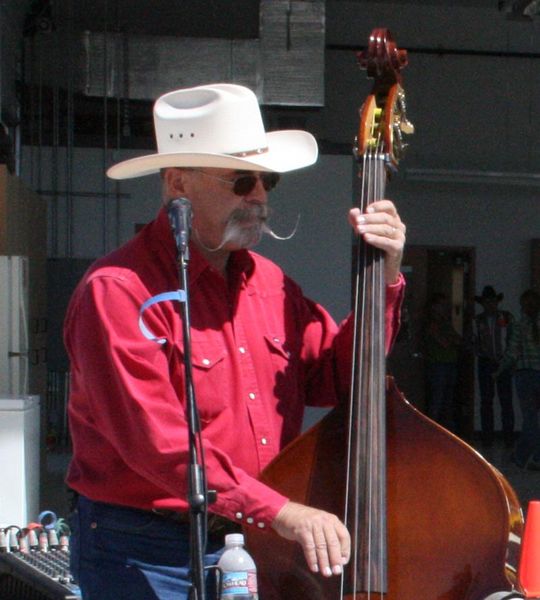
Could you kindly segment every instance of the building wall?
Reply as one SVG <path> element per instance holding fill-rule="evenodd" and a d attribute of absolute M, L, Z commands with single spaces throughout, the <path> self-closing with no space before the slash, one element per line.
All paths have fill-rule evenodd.
<path fill-rule="evenodd" d="M 358 110 L 373 85 L 358 66 L 355 51 L 364 46 L 373 27 L 387 26 L 394 34 L 399 47 L 409 49 L 409 64 L 402 72 L 410 117 L 417 128 L 407 153 L 387 192 L 395 200 L 408 227 L 408 244 L 472 246 L 476 249 L 476 285 L 478 292 L 487 282 L 505 293 L 505 307 L 518 314 L 518 296 L 530 283 L 530 246 L 532 238 L 540 238 L 539 205 L 540 124 L 539 21 L 510 21 L 490 3 L 489 8 L 448 5 L 426 6 L 342 0 L 326 2 L 325 106 L 320 109 L 294 110 L 274 108 L 267 115 L 269 126 L 275 127 L 292 115 L 316 135 L 325 151 L 317 166 L 285 176 L 272 196 L 277 232 L 286 236 L 301 215 L 297 233 L 289 242 L 264 241 L 259 250 L 277 260 L 304 288 L 306 293 L 326 305 L 338 320 L 346 314 L 349 305 L 350 235 L 344 214 L 353 201 L 354 164 L 349 152 L 358 126 Z M 160 205 L 160 184 L 157 176 L 116 183 L 106 180 L 103 173 L 111 163 L 143 153 L 128 150 L 76 148 L 68 165 L 64 147 L 25 147 L 21 172 L 31 186 L 45 191 L 49 206 L 48 256 L 55 259 L 89 260 L 110 251 L 133 235 L 136 224 L 151 220 Z M 66 197 L 66 181 L 71 182 L 71 196 Z"/>

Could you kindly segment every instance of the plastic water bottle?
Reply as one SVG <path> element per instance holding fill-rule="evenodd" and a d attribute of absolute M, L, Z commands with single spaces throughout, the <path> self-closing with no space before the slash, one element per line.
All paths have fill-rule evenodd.
<path fill-rule="evenodd" d="M 218 566 L 222 572 L 222 586 L 221 599 L 226 600 L 258 600 L 256 567 L 252 558 L 244 548 L 244 536 L 241 534 L 229 534 L 225 536 L 225 550 L 218 562 Z"/>

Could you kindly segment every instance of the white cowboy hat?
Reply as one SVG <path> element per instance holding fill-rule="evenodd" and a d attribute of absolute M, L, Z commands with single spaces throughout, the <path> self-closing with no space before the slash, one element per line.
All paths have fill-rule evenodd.
<path fill-rule="evenodd" d="M 123 179 L 152 174 L 165 167 L 212 167 L 242 170 L 253 170 L 285 172 L 311 165 L 316 161 L 318 153 L 316 140 L 309 132 L 297 130 L 265 131 L 255 93 L 245 87 L 232 84 L 213 84 L 169 92 L 158 99 L 153 106 L 154 122 L 158 153 L 123 161 L 109 168 L 107 175 L 114 179 Z"/>

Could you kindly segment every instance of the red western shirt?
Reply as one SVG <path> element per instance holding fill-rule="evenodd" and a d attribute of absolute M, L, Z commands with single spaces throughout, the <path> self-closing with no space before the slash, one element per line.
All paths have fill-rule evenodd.
<path fill-rule="evenodd" d="M 178 301 L 163 300 L 145 307 L 150 298 L 179 289 L 176 250 L 164 209 L 158 216 L 127 244 L 94 264 L 74 292 L 65 321 L 65 341 L 71 362 L 71 391 L 68 411 L 74 452 L 66 480 L 70 487 L 93 500 L 145 509 L 162 508 L 187 511 L 188 430 L 185 401 L 182 328 Z M 251 251 L 235 251 L 229 259 L 229 278 L 225 280 L 192 246 L 189 264 L 189 301 L 191 321 L 191 352 L 195 396 L 200 415 L 208 489 L 217 490 L 217 501 L 209 509 L 232 520 L 268 527 L 287 499 L 256 479 L 262 470 L 301 430 L 304 406 L 330 406 L 347 396 L 352 328 L 351 318 L 338 328 L 328 313 L 318 304 L 304 297 L 300 287 L 269 260 Z M 398 329 L 403 280 L 387 288 L 386 339 L 388 348 Z"/>

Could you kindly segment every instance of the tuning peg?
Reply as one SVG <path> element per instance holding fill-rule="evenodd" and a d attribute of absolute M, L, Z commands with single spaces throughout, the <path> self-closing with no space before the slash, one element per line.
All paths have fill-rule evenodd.
<path fill-rule="evenodd" d="M 415 130 L 414 126 L 409 120 L 405 118 L 400 123 L 400 128 L 403 133 L 408 134 L 413 134 Z"/>

